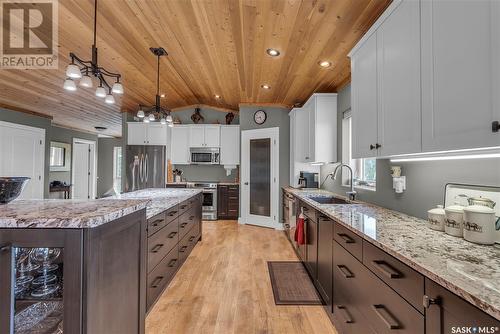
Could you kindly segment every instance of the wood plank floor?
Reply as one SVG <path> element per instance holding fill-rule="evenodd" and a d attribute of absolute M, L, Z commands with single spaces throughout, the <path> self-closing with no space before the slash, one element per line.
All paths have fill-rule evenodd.
<path fill-rule="evenodd" d="M 146 323 L 146 334 L 218 333 L 222 334 L 233 333 L 284 333 L 288 334 L 305 333 L 336 334 L 335 330 L 321 306 L 275 306 L 267 266 L 267 260 L 298 260 L 283 232 L 269 229 L 239 224 L 235 221 L 203 222 L 203 240 L 198 244 L 149 314 Z"/>

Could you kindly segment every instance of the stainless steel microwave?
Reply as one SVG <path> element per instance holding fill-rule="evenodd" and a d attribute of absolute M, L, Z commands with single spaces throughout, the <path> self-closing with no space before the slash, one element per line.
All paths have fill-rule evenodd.
<path fill-rule="evenodd" d="M 191 164 L 210 164 L 215 165 L 220 164 L 220 148 L 191 148 L 190 151 L 191 160 Z"/>

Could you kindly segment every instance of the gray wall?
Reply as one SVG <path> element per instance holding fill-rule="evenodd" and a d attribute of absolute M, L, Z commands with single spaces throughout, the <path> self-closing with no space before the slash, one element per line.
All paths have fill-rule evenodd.
<path fill-rule="evenodd" d="M 57 141 L 72 144 L 73 138 L 77 138 L 97 141 L 97 135 L 70 129 L 59 127 L 52 125 L 51 119 L 26 113 L 9 110 L 0 108 L 0 120 L 3 121 L 25 125 L 45 129 L 46 135 L 45 142 L 45 157 L 44 178 L 45 182 L 44 189 L 44 198 L 62 198 L 62 193 L 49 193 L 49 183 L 54 180 L 64 181 L 70 184 L 71 180 L 71 171 L 63 172 L 50 172 L 49 164 L 50 152 L 50 141 Z"/>
<path fill-rule="evenodd" d="M 389 159 L 377 159 L 377 180 L 376 191 L 358 189 L 358 199 L 421 218 L 426 218 L 428 210 L 438 204 L 443 204 L 445 184 L 451 182 L 500 186 L 500 158 L 495 159 L 475 160 L 461 160 L 391 163 Z M 342 112 L 350 107 L 350 85 L 339 92 L 338 107 L 339 120 L 338 133 L 338 143 L 339 161 L 341 160 L 342 130 L 341 124 Z M 407 183 L 407 190 L 401 194 L 396 194 L 392 188 L 392 179 L 390 175 L 390 169 L 392 165 L 402 166 L 402 175 L 406 175 Z M 343 195 L 349 189 L 340 185 L 341 178 L 337 178 L 336 182 L 329 179 L 325 183 L 324 188 Z M 333 172 L 334 165 L 329 165 L 321 167 L 321 176 L 322 180 L 328 173 Z"/>
<path fill-rule="evenodd" d="M 122 138 L 98 138 L 98 168 L 97 193 L 98 197 L 102 197 L 106 192 L 113 188 L 113 165 L 114 147 L 122 147 L 123 144 Z M 122 190 L 126 178 L 122 177 Z M 122 148 L 122 154 L 124 152 Z M 123 177 L 125 175 L 122 173 Z"/>
<path fill-rule="evenodd" d="M 240 108 L 240 125 L 241 131 L 262 128 L 266 128 L 279 127 L 279 181 L 280 187 L 285 186 L 289 184 L 290 164 L 290 132 L 289 109 L 273 107 L 256 107 L 244 107 Z M 267 121 L 262 125 L 257 125 L 254 121 L 253 116 L 255 111 L 260 109 L 265 110 L 267 114 Z M 280 190 L 280 203 L 282 203 L 282 194 Z M 280 220 L 281 222 L 281 208 L 279 211 Z"/>

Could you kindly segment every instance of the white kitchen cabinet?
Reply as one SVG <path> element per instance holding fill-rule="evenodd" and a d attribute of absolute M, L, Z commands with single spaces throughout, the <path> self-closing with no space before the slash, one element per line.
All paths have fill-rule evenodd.
<path fill-rule="evenodd" d="M 190 164 L 190 152 L 189 148 L 190 142 L 190 126 L 186 125 L 176 125 L 171 128 L 171 142 L 170 159 L 172 164 Z"/>
<path fill-rule="evenodd" d="M 394 3 L 389 14 L 382 18 L 383 22 L 375 30 L 370 32 L 351 54 L 352 88 L 352 158 L 362 158 L 412 153 L 417 153 L 421 151 L 421 134 L 420 59 L 420 5 L 418 1 L 405 1 Z"/>
<path fill-rule="evenodd" d="M 240 129 L 239 125 L 221 125 L 220 128 L 220 165 L 240 165 Z"/>
<path fill-rule="evenodd" d="M 492 121 L 500 121 L 500 70 L 500 2 L 494 0 L 490 1 L 423 1 L 421 5 L 422 63 L 422 113 L 423 151 L 435 151 L 500 146 L 500 132 L 492 132 Z"/>
<path fill-rule="evenodd" d="M 377 44 L 376 35 L 374 32 L 351 58 L 351 73 L 352 129 L 352 154 L 353 158 L 371 157 L 376 156 L 375 144 L 376 144 L 378 135 L 377 122 L 377 100 Z"/>
<path fill-rule="evenodd" d="M 379 147 L 378 156 L 387 156 L 410 153 L 417 153 L 421 151 L 421 132 L 420 57 L 420 1 L 404 1 L 391 14 L 378 29 L 376 34 L 377 44 L 378 101 L 378 113 L 377 118 L 378 138 L 376 143 Z"/>
<path fill-rule="evenodd" d="M 307 108 L 296 108 L 295 111 L 296 126 L 295 137 L 296 137 L 295 144 L 296 144 L 295 151 L 295 160 L 303 162 L 310 162 L 309 150 L 310 147 L 309 142 L 310 139 L 309 134 L 309 112 Z"/>
<path fill-rule="evenodd" d="M 190 125 L 190 147 L 220 147 L 220 125 Z"/>
<path fill-rule="evenodd" d="M 337 162 L 337 94 L 324 93 L 322 94 L 313 94 L 303 107 L 301 111 L 297 113 L 300 129 L 304 128 L 303 134 L 299 134 L 304 140 L 299 152 L 303 150 L 304 162 L 311 163 L 320 163 Z"/>
<path fill-rule="evenodd" d="M 127 145 L 167 145 L 167 126 L 159 123 L 128 122 L 128 128 Z"/>

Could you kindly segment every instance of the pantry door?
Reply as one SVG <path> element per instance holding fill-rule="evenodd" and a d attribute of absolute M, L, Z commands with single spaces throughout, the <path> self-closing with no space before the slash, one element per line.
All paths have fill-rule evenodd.
<path fill-rule="evenodd" d="M 278 223 L 279 219 L 278 207 L 279 195 L 279 184 L 278 180 L 279 172 L 279 128 L 272 128 L 242 131 L 242 141 L 241 190 L 242 198 L 241 202 L 242 208 L 241 212 L 240 223 L 279 229 L 281 224 Z"/>

